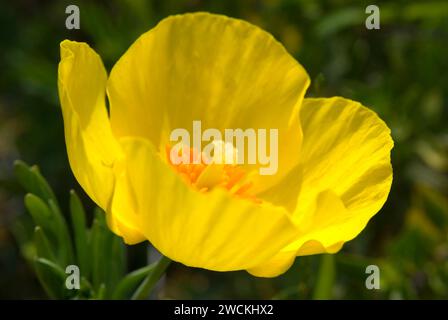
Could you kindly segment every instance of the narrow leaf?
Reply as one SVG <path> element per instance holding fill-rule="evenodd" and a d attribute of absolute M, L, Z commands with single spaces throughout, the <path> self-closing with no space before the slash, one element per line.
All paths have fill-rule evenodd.
<path fill-rule="evenodd" d="M 44 258 L 53 262 L 56 262 L 56 258 L 54 254 L 54 250 L 50 244 L 47 237 L 40 226 L 36 226 L 35 228 L 34 235 L 34 240 L 36 248 L 36 253 L 39 258 Z"/>
<path fill-rule="evenodd" d="M 70 208 L 74 237 L 75 246 L 76 250 L 76 255 L 79 267 L 83 275 L 88 278 L 90 274 L 90 264 L 88 242 L 88 230 L 86 224 L 86 215 L 82 204 L 79 198 L 73 189 L 70 193 Z"/>
<path fill-rule="evenodd" d="M 157 283 L 163 275 L 171 262 L 169 258 L 162 256 L 160 260 L 156 264 L 153 270 L 150 272 L 148 274 L 141 284 L 137 289 L 132 296 L 132 300 L 138 300 L 147 299 L 149 295 L 152 291 Z"/>
<path fill-rule="evenodd" d="M 53 215 L 55 221 L 56 229 L 56 233 L 58 244 L 58 256 L 65 266 L 74 263 L 73 252 L 72 244 L 68 227 L 65 219 L 56 203 L 51 199 L 47 202 L 49 203 L 49 207 Z"/>
<path fill-rule="evenodd" d="M 116 299 L 118 300 L 123 299 L 127 299 L 131 298 L 132 294 L 142 282 L 155 267 L 156 263 L 152 263 L 154 264 L 149 265 L 134 271 L 128 274 L 123 278 L 121 280 L 118 284 L 112 296 L 112 299 Z"/>
<path fill-rule="evenodd" d="M 33 219 L 34 223 L 42 227 L 49 234 L 53 235 L 56 230 L 55 223 L 50 209 L 46 203 L 38 197 L 36 195 L 28 193 L 25 197 L 24 201 L 27 209 Z"/>
<path fill-rule="evenodd" d="M 108 271 L 108 282 L 107 280 L 108 288 L 108 292 L 111 293 L 115 288 L 118 283 L 123 277 L 125 273 L 126 267 L 126 257 L 125 246 L 122 239 L 114 234 L 108 230 L 111 240 L 110 239 L 111 246 L 109 251 L 110 253 L 108 260 L 114 262 L 109 264 L 110 267 Z"/>
<path fill-rule="evenodd" d="M 107 262 L 107 231 L 105 227 L 104 218 L 103 214 L 101 212 L 97 211 L 93 222 L 91 238 L 92 280 L 93 285 L 95 290 L 98 290 L 101 284 L 105 283 L 107 275 L 109 265 Z"/>
<path fill-rule="evenodd" d="M 36 273 L 41 284 L 48 295 L 52 299 L 62 299 L 64 296 L 64 290 L 66 275 L 63 269 L 56 264 L 46 259 L 42 258 L 35 258 L 34 263 Z"/>
<path fill-rule="evenodd" d="M 20 215 L 16 220 L 11 223 L 10 229 L 20 249 L 21 253 L 28 263 L 32 265 L 36 254 L 35 246 L 33 240 L 34 233 L 33 228 L 34 228 L 34 224 L 31 218 L 27 215 Z"/>
<path fill-rule="evenodd" d="M 14 164 L 14 168 L 15 174 L 19 182 L 27 191 L 36 195 L 46 201 L 51 199 L 57 203 L 54 193 L 48 183 L 43 177 L 40 172 L 37 166 L 29 167 L 24 161 L 17 160 Z"/>

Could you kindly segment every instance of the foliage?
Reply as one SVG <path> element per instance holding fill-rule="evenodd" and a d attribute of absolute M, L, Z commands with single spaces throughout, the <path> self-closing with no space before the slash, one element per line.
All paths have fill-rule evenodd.
<path fill-rule="evenodd" d="M 91 228 L 86 225 L 86 214 L 79 198 L 74 191 L 70 191 L 70 212 L 72 229 L 70 234 L 65 218 L 60 209 L 54 193 L 36 166 L 30 167 L 23 162 L 15 161 L 15 173 L 21 185 L 29 192 L 25 197 L 25 205 L 33 220 L 34 233 L 20 219 L 15 222 L 13 230 L 23 255 L 31 265 L 48 297 L 55 299 L 123 299 L 137 297 L 143 289 L 142 282 L 150 280 L 157 264 L 152 264 L 125 275 L 126 265 L 126 247 L 120 238 L 116 236 L 107 228 L 104 212 L 97 208 Z M 67 277 L 72 273 L 66 271 L 66 267 L 71 265 L 78 266 L 80 273 L 80 289 L 71 289 L 66 286 Z"/>

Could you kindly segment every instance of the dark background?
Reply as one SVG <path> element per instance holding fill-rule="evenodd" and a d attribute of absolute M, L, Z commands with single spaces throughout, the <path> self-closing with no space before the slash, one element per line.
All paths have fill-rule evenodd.
<path fill-rule="evenodd" d="M 70 188 L 77 190 L 87 207 L 92 208 L 93 204 L 82 192 L 70 171 L 65 150 L 62 119 L 57 94 L 57 65 L 59 61 L 59 42 L 65 38 L 88 42 L 101 56 L 108 70 L 136 38 L 166 16 L 182 12 L 209 11 L 247 20 L 272 33 L 307 70 L 313 82 L 307 96 L 328 97 L 338 95 L 359 101 L 375 110 L 391 128 L 395 146 L 392 153 L 394 181 L 388 202 L 360 235 L 335 256 L 317 256 L 298 258 L 295 264 L 286 274 L 274 279 L 255 278 L 244 272 L 219 273 L 185 267 L 177 264 L 170 267 L 161 297 L 168 298 L 285 298 L 400 299 L 417 298 L 421 299 L 448 298 L 448 1 L 340 1 L 271 0 L 247 1 L 145 1 L 141 0 L 71 1 L 16 0 L 0 1 L 0 299 L 46 297 L 22 253 L 27 254 L 27 248 L 16 241 L 14 225 L 18 218 L 25 222 L 28 218 L 22 203 L 24 192 L 14 178 L 12 168 L 14 159 L 22 159 L 31 164 L 38 164 L 65 207 Z M 381 11 L 381 30 L 367 30 L 364 24 L 366 18 L 365 9 L 368 4 L 377 4 Z M 365 267 L 370 264 L 379 265 L 381 272 L 381 290 L 365 289 Z M 65 7 L 70 4 L 79 5 L 81 15 L 81 30 L 65 29 Z M 128 249 L 131 270 L 145 263 L 145 244 Z"/>

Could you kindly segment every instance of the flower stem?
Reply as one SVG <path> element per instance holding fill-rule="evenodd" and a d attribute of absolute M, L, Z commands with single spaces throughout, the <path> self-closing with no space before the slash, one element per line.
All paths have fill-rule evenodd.
<path fill-rule="evenodd" d="M 163 275 L 165 271 L 171 262 L 169 258 L 162 256 L 160 260 L 156 264 L 153 270 L 148 275 L 141 284 L 132 296 L 132 300 L 142 300 L 147 299 L 149 295 L 152 291 L 159 280 Z"/>

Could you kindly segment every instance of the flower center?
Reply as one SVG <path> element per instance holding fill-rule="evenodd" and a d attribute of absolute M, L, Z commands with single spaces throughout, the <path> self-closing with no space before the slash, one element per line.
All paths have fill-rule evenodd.
<path fill-rule="evenodd" d="M 235 196 L 249 200 L 261 204 L 261 200 L 255 197 L 251 192 L 252 182 L 245 182 L 246 173 L 242 167 L 236 164 L 237 154 L 237 150 L 230 144 L 220 141 L 214 141 L 215 146 L 212 160 L 208 159 L 204 154 L 191 147 L 184 146 L 175 150 L 169 145 L 166 146 L 166 153 L 167 159 L 170 165 L 185 181 L 189 185 L 201 192 L 205 193 L 215 188 L 222 188 L 227 190 Z M 179 161 L 172 161 L 172 155 L 173 151 L 180 158 L 188 160 L 177 163 Z"/>

